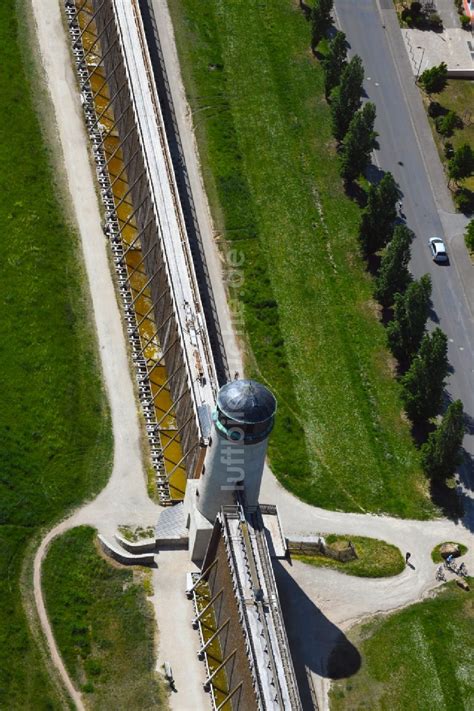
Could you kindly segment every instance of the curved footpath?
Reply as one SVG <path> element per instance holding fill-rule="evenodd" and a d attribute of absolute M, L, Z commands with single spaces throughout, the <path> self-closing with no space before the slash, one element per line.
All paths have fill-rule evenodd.
<path fill-rule="evenodd" d="M 84 708 L 81 695 L 75 688 L 62 662 L 47 615 L 41 587 L 41 565 L 49 545 L 54 538 L 74 526 L 86 524 L 93 526 L 107 537 L 111 537 L 119 524 L 154 525 L 160 508 L 147 497 L 141 452 L 139 423 L 124 334 L 110 270 L 95 187 L 95 180 L 89 159 L 89 148 L 59 7 L 60 0 L 31 0 L 36 24 L 37 36 L 54 108 L 71 198 L 80 234 L 93 306 L 103 372 L 112 415 L 114 442 L 114 463 L 109 483 L 99 496 L 52 529 L 42 540 L 34 558 L 34 596 L 39 618 L 53 661 L 64 684 L 79 710 Z M 366 514 L 347 514 L 319 509 L 303 503 L 284 490 L 267 468 L 263 481 L 261 501 L 277 504 L 286 534 L 301 535 L 328 532 L 372 536 L 397 545 L 403 552 L 410 551 L 415 569 L 408 568 L 395 578 L 373 580 L 343 576 L 335 571 L 315 568 L 296 562 L 290 568 L 285 562 L 281 568 L 291 574 L 299 592 L 321 612 L 327 628 L 344 629 L 365 616 L 396 609 L 423 598 L 437 585 L 430 555 L 433 546 L 445 540 L 455 540 L 468 545 L 467 567 L 474 569 L 474 540 L 471 532 L 462 525 L 443 520 L 420 522 Z M 202 220 L 209 222 L 209 211 L 198 166 L 190 116 L 182 86 L 171 25 L 164 0 L 155 0 L 154 6 L 163 43 L 163 49 L 178 120 L 188 162 L 194 166 L 190 173 L 195 201 Z M 222 283 L 222 271 L 209 224 L 201 226 L 202 233 L 207 236 L 205 246 L 213 283 Z M 225 317 L 223 332 L 232 362 L 240 365 L 226 307 L 221 307 Z M 326 706 L 328 684 L 322 668 L 320 689 Z"/>

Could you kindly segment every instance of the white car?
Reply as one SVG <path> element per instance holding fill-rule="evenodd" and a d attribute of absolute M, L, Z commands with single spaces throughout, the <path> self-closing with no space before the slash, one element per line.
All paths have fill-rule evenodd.
<path fill-rule="evenodd" d="M 434 237 L 429 239 L 429 245 L 434 261 L 440 263 L 445 263 L 449 261 L 445 245 L 443 241 L 440 238 Z"/>

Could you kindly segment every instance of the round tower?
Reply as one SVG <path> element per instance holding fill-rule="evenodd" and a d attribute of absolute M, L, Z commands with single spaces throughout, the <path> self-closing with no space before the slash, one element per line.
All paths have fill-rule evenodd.
<path fill-rule="evenodd" d="M 203 471 L 197 490 L 197 508 L 206 519 L 213 522 L 222 505 L 230 505 L 235 503 L 235 492 L 244 490 L 246 505 L 257 506 L 269 435 L 273 427 L 276 408 L 276 399 L 266 387 L 252 380 L 235 380 L 222 387 L 217 396 L 216 409 L 213 414 L 214 425 L 211 444 L 207 452 Z"/>

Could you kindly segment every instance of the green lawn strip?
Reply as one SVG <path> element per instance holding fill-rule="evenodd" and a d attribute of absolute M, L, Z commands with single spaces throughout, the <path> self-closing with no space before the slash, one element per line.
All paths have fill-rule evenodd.
<path fill-rule="evenodd" d="M 112 447 L 109 415 L 101 381 L 78 240 L 63 218 L 46 147 L 32 100 L 31 77 L 32 58 L 28 54 L 28 37 L 24 25 L 18 26 L 16 12 L 27 12 L 25 3 L 6 0 L 0 4 L 1 113 L 0 119 L 0 184 L 1 188 L 0 219 L 4 248 L 0 268 L 3 301 L 0 320 L 0 363 L 2 402 L 0 417 L 0 518 L 2 541 L 2 586 L 0 627 L 0 709 L 53 708 L 55 703 L 35 647 L 28 633 L 19 591 L 19 571 L 27 543 L 43 527 L 58 519 L 63 513 L 100 490 L 108 478 Z"/>
<path fill-rule="evenodd" d="M 431 553 L 431 557 L 434 563 L 441 563 L 446 559 L 441 556 L 440 550 L 441 546 L 445 543 L 441 543 L 434 548 Z M 464 545 L 460 543 L 452 542 L 448 542 L 458 546 L 461 552 L 460 555 L 463 556 L 467 552 L 468 548 Z"/>
<path fill-rule="evenodd" d="M 248 360 L 250 374 L 265 380 L 279 398 L 279 415 L 270 445 L 270 458 L 276 474 L 289 489 L 310 503 L 351 511 L 385 511 L 406 517 L 425 518 L 433 512 L 399 399 L 399 386 L 393 379 L 384 330 L 376 316 L 371 281 L 358 254 L 356 235 L 360 209 L 343 194 L 331 132 L 328 107 L 323 97 L 321 69 L 309 51 L 310 27 L 292 2 L 262 4 L 255 1 L 243 4 L 212 0 L 204 5 L 196 0 L 181 0 L 170 4 L 187 93 L 192 108 L 207 187 L 218 231 L 226 236 L 228 248 L 241 252 L 243 287 L 231 294 L 242 303 L 250 353 Z"/>
<path fill-rule="evenodd" d="M 466 711 L 474 707 L 474 591 L 464 592 L 451 581 L 435 597 L 406 608 L 387 617 L 381 617 L 353 629 L 348 635 L 351 642 L 357 646 L 362 658 L 361 668 L 353 677 L 333 682 L 330 694 L 330 706 L 333 711 L 346 711 L 358 709 L 401 711 Z"/>
<path fill-rule="evenodd" d="M 155 625 L 152 605 L 146 598 L 142 572 L 112 566 L 99 555 L 94 544 L 95 531 L 88 527 L 79 527 L 54 540 L 44 562 L 43 583 L 48 613 L 57 643 L 67 668 L 77 686 L 86 692 L 88 705 L 95 710 L 108 708 L 118 710 L 167 708 L 165 688 L 155 672 L 154 643 Z"/>
<path fill-rule="evenodd" d="M 453 135 L 445 139 L 440 135 L 436 129 L 434 119 L 429 117 L 429 121 L 442 163 L 446 166 L 448 161 L 445 156 L 444 149 L 444 142 L 450 142 L 453 146 L 454 150 L 458 149 L 461 145 L 468 143 L 474 150 L 474 81 L 466 79 L 452 79 L 447 82 L 445 89 L 439 94 L 433 96 L 433 101 L 436 101 L 448 111 L 454 111 L 463 122 L 463 127 L 455 129 Z M 474 190 L 474 178 L 469 178 L 462 183 L 471 190 Z M 427 107 L 429 101 L 425 98 L 425 106 Z"/>
<path fill-rule="evenodd" d="M 324 537 L 326 542 L 332 548 L 346 548 L 350 540 L 353 544 L 358 557 L 354 560 L 343 562 L 318 554 L 312 555 L 291 554 L 293 558 L 314 566 L 332 568 L 344 573 L 361 577 L 385 577 L 397 575 L 404 570 L 405 564 L 402 555 L 397 547 L 380 540 L 365 537 L 332 535 Z"/>

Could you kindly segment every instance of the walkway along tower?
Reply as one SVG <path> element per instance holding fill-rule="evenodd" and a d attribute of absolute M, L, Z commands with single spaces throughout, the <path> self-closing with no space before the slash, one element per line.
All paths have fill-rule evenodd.
<path fill-rule="evenodd" d="M 253 510 L 257 507 L 269 436 L 273 428 L 276 405 L 275 397 L 266 387 L 252 380 L 235 380 L 223 386 L 218 393 L 215 411 L 212 416 L 213 424 L 211 437 L 200 479 L 196 481 L 188 481 L 185 504 L 189 534 L 189 549 L 193 560 L 203 560 L 215 520 L 222 507 L 236 505 L 238 498 L 248 510 Z"/>

